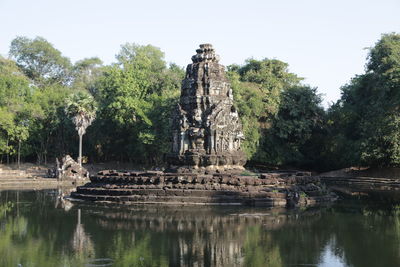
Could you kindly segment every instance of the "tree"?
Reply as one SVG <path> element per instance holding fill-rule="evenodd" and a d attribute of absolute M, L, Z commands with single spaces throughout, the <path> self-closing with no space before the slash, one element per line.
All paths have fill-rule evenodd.
<path fill-rule="evenodd" d="M 230 81 L 234 95 L 235 104 L 237 107 L 242 122 L 244 134 L 246 138 L 242 144 L 242 148 L 250 160 L 257 152 L 262 136 L 262 123 L 260 118 L 261 114 L 265 114 L 265 104 L 262 100 L 262 92 L 259 84 L 248 82 L 240 82 L 240 75 L 236 72 L 228 72 L 228 77 Z"/>
<path fill-rule="evenodd" d="M 183 70 L 174 64 L 167 67 L 164 59 L 164 55 L 159 49 L 152 46 L 141 46 L 133 44 L 127 44 L 122 47 L 121 52 L 117 55 L 118 63 L 104 68 L 98 83 L 99 118 L 94 127 L 100 127 L 104 129 L 97 138 L 100 142 L 96 143 L 95 147 L 101 148 L 102 154 L 120 161 L 127 160 L 142 163 L 158 163 L 162 161 L 163 153 L 169 148 L 170 136 L 170 118 L 173 107 L 178 98 L 181 81 L 184 75 Z M 112 133 L 106 130 L 112 128 Z"/>
<path fill-rule="evenodd" d="M 30 129 L 30 137 L 28 143 L 32 148 L 37 160 L 37 164 L 47 164 L 48 159 L 51 159 L 52 157 L 59 156 L 65 152 L 63 148 L 66 147 L 65 142 L 68 136 L 72 140 L 72 134 L 68 131 L 72 123 L 67 117 L 64 111 L 65 107 L 65 99 L 73 92 L 69 87 L 53 84 L 34 91 L 29 101 L 29 106 L 30 106 L 33 119 Z"/>
<path fill-rule="evenodd" d="M 337 104 L 332 107 L 330 113 L 336 117 L 341 117 L 332 124 L 335 128 L 337 140 L 341 140 L 344 145 L 352 149 L 347 153 L 353 156 L 353 163 L 370 166 L 400 166 L 400 73 L 400 35 L 394 33 L 390 34 L 384 34 L 380 40 L 370 50 L 366 67 L 366 72 L 353 78 L 350 83 L 342 87 L 342 95 Z M 332 151 L 335 153 L 346 150 L 342 145 L 334 145 L 338 143 L 334 141 Z M 343 164 L 349 164 L 348 161 Z"/>
<path fill-rule="evenodd" d="M 30 110 L 29 112 L 30 107 L 28 102 L 31 95 L 31 90 L 35 89 L 30 86 L 27 77 L 22 73 L 20 71 L 14 62 L 0 57 L 0 154 L 7 154 L 7 161 L 9 161 L 9 156 L 17 153 L 18 165 L 20 161 L 21 143 L 27 140 L 29 133 L 29 128 L 32 117 Z"/>
<path fill-rule="evenodd" d="M 103 65 L 102 61 L 96 57 L 86 58 L 82 60 L 77 61 L 72 68 L 72 75 L 73 80 L 71 86 L 77 90 L 81 89 L 85 89 L 95 96 L 97 95 L 97 80 L 101 77 L 102 73 Z"/>
<path fill-rule="evenodd" d="M 162 93 L 160 92 L 166 88 L 163 88 L 163 81 L 168 71 L 166 63 L 164 59 L 164 53 L 158 48 L 151 45 L 140 45 L 133 43 L 127 43 L 123 45 L 122 44 L 120 52 L 116 56 L 118 61 L 118 65 L 126 71 L 135 73 L 136 82 L 141 89 L 141 97 L 154 93 Z"/>
<path fill-rule="evenodd" d="M 20 167 L 21 159 L 21 143 L 27 140 L 29 136 L 29 130 L 28 125 L 26 120 L 25 124 L 24 122 L 20 122 L 20 124 L 15 127 L 15 138 L 18 144 L 17 155 L 17 160 L 18 168 Z"/>
<path fill-rule="evenodd" d="M 293 86 L 299 85 L 299 82 L 303 79 L 288 71 L 288 64 L 279 60 L 266 58 L 262 60 L 250 59 L 246 60 L 246 64 L 239 68 L 238 71 L 241 81 L 259 84 L 260 95 L 261 99 L 264 103 L 264 111 L 258 115 L 260 120 L 265 122 L 274 116 L 278 109 L 280 100 L 281 93 L 287 89 Z"/>
<path fill-rule="evenodd" d="M 62 55 L 60 51 L 53 47 L 53 45 L 43 38 L 39 37 L 32 39 L 25 37 L 17 37 L 12 41 L 9 54 L 12 59 L 14 59 L 19 69 L 29 78 L 31 95 L 24 106 L 30 109 L 31 120 L 29 122 L 29 138 L 26 143 L 30 148 L 32 154 L 36 154 L 38 164 L 47 163 L 48 156 L 55 156 L 63 152 L 59 148 L 65 148 L 66 133 L 64 125 L 66 122 L 63 110 L 65 96 L 71 93 L 71 82 L 73 77 L 72 73 L 70 60 Z"/>
<path fill-rule="evenodd" d="M 23 71 L 37 86 L 42 87 L 46 85 L 57 83 L 58 84 L 67 85 L 71 78 L 70 75 L 71 64 L 69 59 L 63 56 L 59 50 L 55 49 L 51 43 L 41 37 L 37 37 L 34 39 L 30 39 L 26 37 L 17 37 L 12 41 L 9 53 L 12 58 Z"/>
<path fill-rule="evenodd" d="M 75 125 L 78 132 L 79 138 L 79 154 L 78 161 L 80 166 L 82 166 L 82 138 L 86 131 L 87 127 L 91 125 L 94 120 L 96 116 L 96 111 L 97 109 L 96 104 L 93 98 L 90 94 L 85 91 L 79 91 L 67 97 L 65 111 L 72 119 Z"/>
<path fill-rule="evenodd" d="M 306 86 L 297 86 L 286 89 L 282 94 L 278 114 L 274 117 L 268 141 L 262 149 L 271 155 L 270 160 L 275 162 L 276 165 L 293 165 L 301 167 L 307 166 L 315 168 L 315 164 L 319 157 L 321 142 L 318 142 L 318 135 L 323 134 L 324 123 L 325 117 L 325 113 L 321 105 L 322 100 L 321 96 L 317 94 L 317 89 Z"/>
<path fill-rule="evenodd" d="M 272 163 L 273 159 L 270 158 L 268 151 L 264 149 L 267 136 L 271 129 L 272 121 L 278 112 L 281 100 L 281 94 L 289 88 L 298 85 L 301 80 L 298 76 L 288 71 L 288 64 L 278 60 L 266 58 L 262 60 L 250 59 L 246 60 L 245 64 L 241 66 L 237 65 L 228 66 L 228 77 L 231 83 L 235 99 L 243 125 L 246 138 L 242 147 L 252 162 L 260 162 L 266 164 Z"/>

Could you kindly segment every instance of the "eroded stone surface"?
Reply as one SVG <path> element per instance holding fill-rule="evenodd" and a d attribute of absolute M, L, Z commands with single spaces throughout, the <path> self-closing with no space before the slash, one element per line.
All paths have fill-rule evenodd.
<path fill-rule="evenodd" d="M 53 168 L 48 170 L 48 177 L 52 178 L 56 178 L 60 180 L 67 180 L 72 179 L 72 180 L 89 178 L 89 174 L 87 170 L 81 166 L 75 161 L 73 159 L 70 155 L 67 155 L 62 158 L 61 162 L 61 166 L 60 167 L 60 163 L 57 158 L 56 161 L 56 166 Z"/>
<path fill-rule="evenodd" d="M 307 205 L 333 201 L 336 197 L 331 195 L 320 186 L 319 178 L 311 176 L 305 176 L 301 173 L 270 173 L 254 176 L 243 176 L 231 174 L 218 174 L 208 175 L 192 173 L 133 172 L 108 170 L 100 172 L 96 175 L 91 177 L 91 182 L 82 187 L 78 187 L 76 192 L 72 193 L 72 197 L 82 199 L 94 201 L 105 201 L 125 203 L 150 203 L 211 204 L 240 205 L 269 206 L 288 206 Z"/>
<path fill-rule="evenodd" d="M 196 50 L 197 54 L 192 57 L 193 63 L 187 66 L 185 78 L 182 82 L 180 101 L 173 116 L 173 139 L 172 152 L 168 156 L 168 161 L 171 167 L 179 172 L 188 172 L 206 170 L 213 171 L 218 170 L 222 171 L 236 169 L 242 169 L 246 161 L 245 155 L 241 149 L 241 143 L 244 138 L 242 127 L 237 111 L 234 105 L 232 89 L 225 75 L 225 67 L 219 63 L 219 56 L 215 52 L 211 44 L 203 44 Z"/>

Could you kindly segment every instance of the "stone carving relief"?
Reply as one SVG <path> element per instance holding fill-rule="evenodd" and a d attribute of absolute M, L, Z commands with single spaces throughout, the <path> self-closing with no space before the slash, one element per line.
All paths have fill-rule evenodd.
<path fill-rule="evenodd" d="M 185 78 L 182 82 L 180 101 L 173 116 L 173 139 L 172 152 L 168 156 L 168 160 L 171 166 L 185 166 L 191 169 L 205 168 L 215 170 L 236 168 L 240 170 L 245 163 L 246 159 L 241 147 L 241 143 L 244 138 L 242 127 L 237 110 L 234 106 L 232 90 L 225 74 L 225 67 L 219 63 L 219 56 L 215 52 L 211 44 L 203 44 L 196 50 L 197 54 L 192 57 L 193 63 L 187 66 Z"/>

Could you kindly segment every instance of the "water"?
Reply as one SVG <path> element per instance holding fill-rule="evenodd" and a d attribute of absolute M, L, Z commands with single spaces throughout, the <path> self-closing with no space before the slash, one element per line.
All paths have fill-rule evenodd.
<path fill-rule="evenodd" d="M 193 206 L 126 206 L 79 203 L 73 204 L 60 202 L 58 198 L 59 190 L 45 190 L 41 191 L 0 191 L 0 266 L 44 267 L 67 266 L 202 266 L 325 266 L 334 267 L 350 266 L 361 267 L 374 266 L 395 267 L 400 266 L 400 212 L 390 212 L 365 206 L 341 205 L 330 207 L 288 211 L 275 209 L 228 207 Z"/>

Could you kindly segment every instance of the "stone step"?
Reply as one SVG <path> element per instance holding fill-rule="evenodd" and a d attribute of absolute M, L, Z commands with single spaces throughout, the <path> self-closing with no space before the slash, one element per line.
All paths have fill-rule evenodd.
<path fill-rule="evenodd" d="M 333 181 L 361 181 L 380 182 L 389 182 L 387 181 L 394 182 L 400 182 L 400 178 L 388 178 L 370 177 L 336 177 L 320 176 L 320 179 L 326 181 L 332 180 Z"/>
<path fill-rule="evenodd" d="M 379 180 L 373 179 L 375 180 L 369 179 L 323 179 L 322 177 L 321 181 L 328 184 L 345 184 L 352 185 L 350 184 L 357 185 L 367 185 L 386 186 L 384 185 L 391 186 L 400 186 L 400 181 L 394 180 Z"/>
<path fill-rule="evenodd" d="M 322 180 L 322 182 L 329 183 L 334 183 L 353 184 L 357 183 L 362 184 L 380 184 L 384 185 L 387 184 L 400 185 L 400 182 L 394 181 L 377 181 L 359 180 Z"/>
<path fill-rule="evenodd" d="M 26 175 L 22 176 L 8 175 L 0 175 L 0 180 L 5 180 L 22 179 L 32 179 L 39 178 L 43 179 L 47 177 L 44 175 Z"/>
<path fill-rule="evenodd" d="M 242 198 L 253 198 L 257 197 L 270 198 L 286 198 L 286 194 L 284 193 L 258 191 L 250 192 L 246 191 L 242 192 L 238 189 L 226 190 L 216 190 L 182 189 L 172 189 L 154 188 L 138 189 L 140 188 L 132 189 L 127 189 L 123 188 L 119 189 L 91 188 L 83 187 L 79 187 L 76 191 L 80 194 L 106 195 L 115 196 L 139 195 L 160 196 L 200 196 L 205 197 L 228 196 L 228 197 L 232 196 Z"/>
<path fill-rule="evenodd" d="M 187 196 L 161 196 L 143 195 L 121 196 L 97 195 L 80 194 L 75 192 L 71 194 L 71 198 L 77 198 L 85 200 L 96 201 L 126 202 L 151 203 L 161 203 L 159 202 L 187 204 L 194 203 L 198 204 L 219 205 L 246 205 L 250 204 L 260 206 L 274 206 L 278 204 L 281 205 L 286 205 L 286 202 L 278 201 L 274 201 L 273 199 L 257 198 L 247 199 L 243 198 L 239 198 L 235 196 L 215 197 Z"/>
<path fill-rule="evenodd" d="M 336 179 L 338 180 L 333 179 L 327 180 L 322 179 L 321 181 L 326 182 L 334 182 L 351 183 L 363 183 L 380 184 L 400 184 L 400 182 L 398 181 L 393 181 L 371 180 L 367 180 L 359 179 L 361 180 L 355 179 L 350 179 L 342 180 Z"/>
<path fill-rule="evenodd" d="M 29 179 L 0 179 L 0 183 L 15 183 L 30 182 L 34 182 L 37 180 Z"/>
<path fill-rule="evenodd" d="M 13 183 L 0 183 L 0 190 L 5 188 L 12 187 L 16 188 L 21 187 L 27 187 L 44 186 L 42 185 L 49 186 L 54 186 L 58 184 L 59 183 L 54 182 L 52 183 L 17 183 L 19 184 Z"/>
<path fill-rule="evenodd" d="M 26 172 L 21 170 L 2 170 L 1 172 L 0 170 L 0 175 L 15 175 L 19 176 L 26 175 Z"/>
<path fill-rule="evenodd" d="M 28 177 L 22 178 L 22 177 L 20 178 L 15 177 L 11 178 L 0 178 L 0 182 L 11 182 L 28 181 L 32 181 L 30 182 L 39 181 L 48 181 L 51 179 L 47 178 L 34 178 Z"/>

